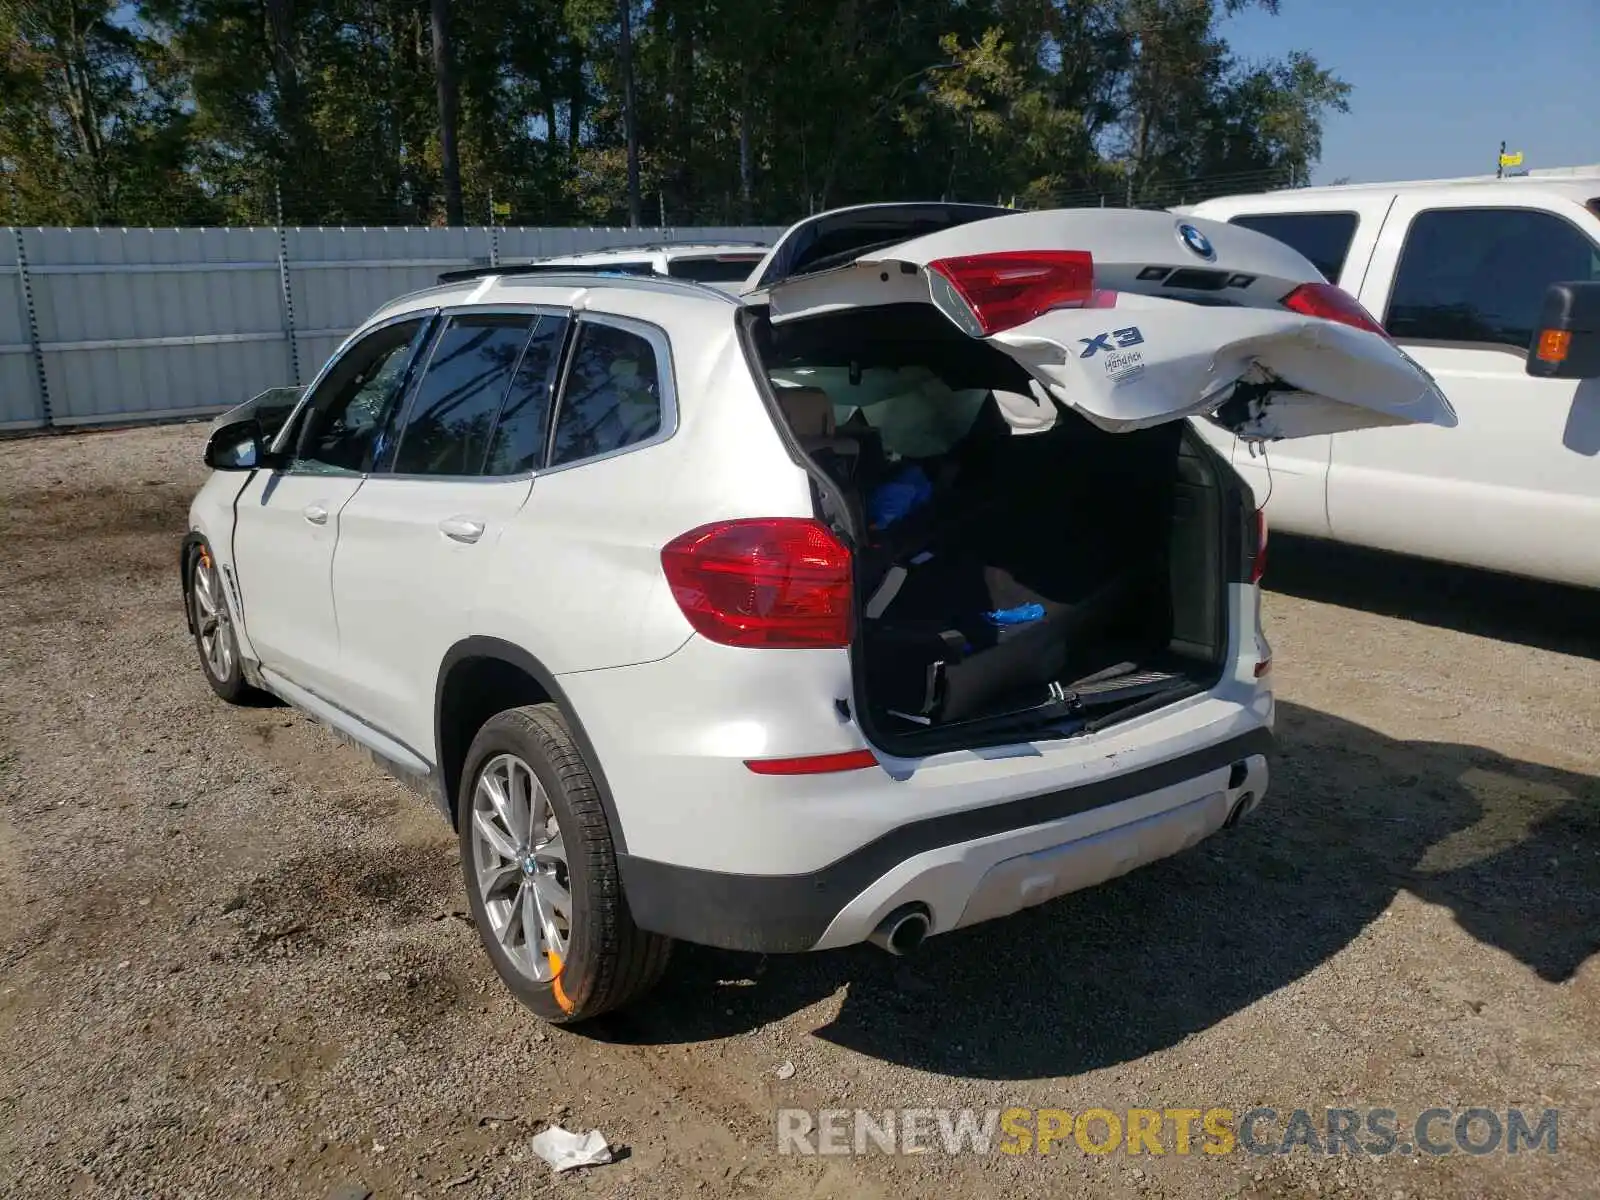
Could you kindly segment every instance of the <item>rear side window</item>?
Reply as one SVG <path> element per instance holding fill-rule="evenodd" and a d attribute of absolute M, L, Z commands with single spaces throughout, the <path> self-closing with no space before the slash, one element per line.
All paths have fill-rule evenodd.
<path fill-rule="evenodd" d="M 1268 235 L 1288 245 L 1313 263 L 1328 282 L 1338 283 L 1357 227 L 1358 214 L 1345 212 L 1318 213 L 1255 214 L 1236 216 L 1230 223 Z"/>
<path fill-rule="evenodd" d="M 471 314 L 453 317 L 438 339 L 414 395 L 392 469 L 397 474 L 471 476 L 480 474 L 501 406 L 536 318 L 530 314 Z"/>
<path fill-rule="evenodd" d="M 542 465 L 549 426 L 551 403 L 562 344 L 569 323 L 564 317 L 541 316 L 524 350 L 503 403 L 484 470 L 485 475 L 498 476 L 523 474 Z"/>
<path fill-rule="evenodd" d="M 1548 287 L 1557 282 L 1600 280 L 1600 249 L 1574 225 L 1551 213 L 1530 209 L 1429 209 L 1414 217 L 1400 255 L 1386 320 L 1387 331 L 1396 339 L 1424 339 L 1506 345 L 1527 349 Z"/>
<path fill-rule="evenodd" d="M 550 461 L 553 466 L 605 455 L 652 438 L 663 429 L 661 371 L 653 344 L 639 333 L 587 320 L 580 325 L 559 406 Z"/>
<path fill-rule="evenodd" d="M 670 276 L 701 282 L 714 283 L 743 282 L 761 260 L 761 256 L 749 256 L 739 257 L 722 256 L 703 258 L 682 258 L 669 261 L 667 270 Z"/>

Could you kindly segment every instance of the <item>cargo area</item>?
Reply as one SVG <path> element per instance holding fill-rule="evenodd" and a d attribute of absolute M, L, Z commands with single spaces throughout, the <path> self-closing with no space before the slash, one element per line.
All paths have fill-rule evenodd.
<path fill-rule="evenodd" d="M 905 304 L 835 313 L 777 325 L 757 320 L 752 336 L 782 418 L 815 468 L 820 507 L 854 554 L 857 607 L 853 654 L 857 717 L 877 745 L 904 754 L 1080 734 L 1195 694 L 1216 683 L 1226 649 L 1224 466 L 1182 419 L 1133 432 L 1107 433 L 1049 399 L 1010 356 L 958 330 L 929 304 Z"/>

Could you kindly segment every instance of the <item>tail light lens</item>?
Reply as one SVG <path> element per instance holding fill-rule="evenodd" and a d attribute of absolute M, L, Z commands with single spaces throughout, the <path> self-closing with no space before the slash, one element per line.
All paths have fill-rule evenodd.
<path fill-rule="evenodd" d="M 852 638 L 853 584 L 851 552 L 823 525 L 812 519 L 772 518 L 728 521 L 700 527 L 673 540 L 661 552 L 663 567 L 675 600 L 696 632 L 712 641 L 733 646 L 768 648 L 847 648 Z"/>
<path fill-rule="evenodd" d="M 1249 581 L 1252 585 L 1260 583 L 1263 577 L 1267 560 L 1268 536 L 1267 518 L 1264 509 L 1257 508 L 1253 514 L 1253 529 L 1255 541 L 1255 549 L 1249 573 Z"/>
<path fill-rule="evenodd" d="M 984 337 L 1023 324 L 1054 308 L 1088 306 L 1097 300 L 1093 279 L 1093 259 L 1089 252 L 1040 250 L 963 256 L 937 260 L 928 264 L 933 302 L 971 334 Z M 1094 306 L 1111 306 L 1102 300 Z"/>
<path fill-rule="evenodd" d="M 1309 283 L 1299 286 L 1281 300 L 1284 307 L 1304 315 L 1331 320 L 1386 337 L 1386 330 L 1360 303 L 1342 289 L 1328 283 Z"/>

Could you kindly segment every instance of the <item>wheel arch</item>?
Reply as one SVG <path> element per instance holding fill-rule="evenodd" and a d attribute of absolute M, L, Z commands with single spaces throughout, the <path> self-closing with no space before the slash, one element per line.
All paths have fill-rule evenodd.
<path fill-rule="evenodd" d="M 441 802 L 453 826 L 458 825 L 460 777 L 470 743 L 484 722 L 496 712 L 526 704 L 553 703 L 561 713 L 596 785 L 617 852 L 626 852 L 626 843 L 622 824 L 600 759 L 578 715 L 555 678 L 538 658 L 510 641 L 486 636 L 471 636 L 456 643 L 445 654 L 437 675 L 434 718 L 436 762 Z"/>
<path fill-rule="evenodd" d="M 194 618 L 189 596 L 189 590 L 191 582 L 191 564 L 194 556 L 201 547 L 209 544 L 203 534 L 197 530 L 192 530 L 182 538 L 179 555 L 180 588 L 184 601 L 183 608 L 188 631 L 192 636 L 195 632 Z"/>

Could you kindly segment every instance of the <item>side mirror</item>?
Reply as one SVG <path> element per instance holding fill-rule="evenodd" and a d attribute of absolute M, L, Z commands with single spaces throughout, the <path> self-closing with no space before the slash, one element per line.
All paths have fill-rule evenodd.
<path fill-rule="evenodd" d="M 210 469 L 222 471 L 239 471 L 252 470 L 266 464 L 267 452 L 259 422 L 254 419 L 247 419 L 222 425 L 209 435 L 204 454 L 204 461 Z"/>
<path fill-rule="evenodd" d="M 1600 282 L 1564 282 L 1551 285 L 1546 292 L 1539 319 L 1530 343 L 1526 367 L 1527 375 L 1543 378 L 1580 379 L 1600 378 Z"/>

